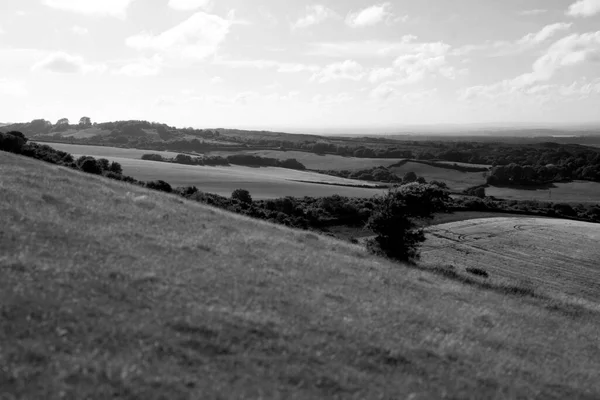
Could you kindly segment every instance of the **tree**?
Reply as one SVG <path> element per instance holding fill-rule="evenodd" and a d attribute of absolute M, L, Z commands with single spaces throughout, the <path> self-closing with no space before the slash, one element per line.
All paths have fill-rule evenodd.
<path fill-rule="evenodd" d="M 84 172 L 99 175 L 102 173 L 102 169 L 96 160 L 92 157 L 87 156 L 83 156 L 78 159 L 76 163 L 79 168 Z"/>
<path fill-rule="evenodd" d="M 242 189 L 237 189 L 232 193 L 231 197 L 233 200 L 237 200 L 245 204 L 251 204 L 253 200 L 248 190 Z"/>
<path fill-rule="evenodd" d="M 21 151 L 27 142 L 27 138 L 20 132 L 14 131 L 10 131 L 12 132 L 4 133 L 0 132 L 0 150 L 10 152 L 17 153 L 21 153 Z"/>
<path fill-rule="evenodd" d="M 411 172 L 413 171 L 409 172 L 408 172 L 404 175 L 403 180 L 404 183 L 408 183 L 415 182 L 418 178 L 418 177 L 415 172 Z"/>
<path fill-rule="evenodd" d="M 418 247 L 425 239 L 423 231 L 417 227 L 416 220 L 431 217 L 434 212 L 446 210 L 446 202 L 449 197 L 446 191 L 434 185 L 426 184 L 411 183 L 390 190 L 381 200 L 378 208 L 374 210 L 366 225 L 378 236 L 368 242 L 369 249 L 376 254 L 382 254 L 394 259 L 402 261 L 411 261 L 418 258 Z"/>
<path fill-rule="evenodd" d="M 81 118 L 79 121 L 79 125 L 87 127 L 92 126 L 92 123 L 90 117 L 89 117 L 83 116 L 85 117 L 81 117 Z"/>
<path fill-rule="evenodd" d="M 70 123 L 69 124 L 69 119 L 67 118 L 62 118 L 58 120 L 56 124 L 57 126 L 60 125 L 69 125 Z"/>

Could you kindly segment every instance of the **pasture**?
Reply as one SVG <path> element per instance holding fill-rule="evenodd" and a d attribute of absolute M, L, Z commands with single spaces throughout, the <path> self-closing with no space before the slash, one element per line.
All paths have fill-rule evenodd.
<path fill-rule="evenodd" d="M 179 153 L 175 152 L 148 150 L 144 150 L 129 148 L 124 148 L 104 146 L 80 145 L 75 144 L 51 143 L 38 142 L 38 143 L 48 145 L 53 148 L 75 155 L 85 155 L 97 158 L 117 158 L 140 159 L 145 154 L 159 154 L 166 158 L 175 158 Z"/>
<path fill-rule="evenodd" d="M 400 177 L 402 177 L 409 172 L 413 172 L 429 181 L 435 180 L 445 182 L 451 190 L 461 191 L 471 187 L 485 184 L 486 181 L 483 172 L 463 172 L 451 169 L 442 168 L 414 162 L 409 162 L 399 167 L 394 167 L 390 170 Z"/>
<path fill-rule="evenodd" d="M 287 196 L 298 197 L 310 196 L 315 197 L 338 195 L 350 197 L 370 197 L 385 193 L 383 189 L 342 186 L 337 185 L 359 185 L 374 186 L 373 183 L 352 180 L 313 173 L 280 168 L 256 168 L 240 166 L 221 167 L 195 166 L 130 159 L 126 158 L 110 157 L 110 161 L 116 161 L 122 165 L 124 174 L 143 181 L 160 180 L 166 181 L 174 187 L 179 186 L 195 186 L 201 191 L 229 197 L 235 189 L 247 189 L 255 199 L 263 199 L 278 198 Z"/>
<path fill-rule="evenodd" d="M 293 158 L 305 165 L 307 169 L 316 170 L 362 170 L 382 166 L 386 167 L 402 161 L 402 159 L 361 158 L 351 157 L 346 157 L 335 155 L 321 155 L 313 153 L 298 151 L 257 150 L 258 151 L 227 152 L 223 151 L 209 153 L 213 155 L 227 156 L 235 154 L 249 154 L 283 160 Z"/>
<path fill-rule="evenodd" d="M 499 217 L 499 218 L 478 219 L 455 222 L 434 226 L 427 229 L 427 240 L 422 249 L 422 262 L 426 265 L 453 265 L 461 269 L 472 268 L 484 268 L 492 277 L 517 281 L 550 294 L 563 294 L 595 302 L 600 302 L 600 245 L 600 224 L 556 219 Z"/>
<path fill-rule="evenodd" d="M 555 187 L 548 189 L 527 189 L 513 188 L 495 187 L 491 186 L 485 189 L 487 196 L 510 200 L 530 200 L 575 203 L 600 203 L 600 183 L 588 181 L 576 181 L 565 183 L 554 183 Z"/>

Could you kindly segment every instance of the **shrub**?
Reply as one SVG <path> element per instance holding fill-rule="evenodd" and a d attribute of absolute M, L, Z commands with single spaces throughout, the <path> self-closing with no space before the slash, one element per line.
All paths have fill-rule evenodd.
<path fill-rule="evenodd" d="M 15 153 L 21 153 L 27 141 L 27 140 L 22 133 L 13 131 L 6 133 L 0 133 L 0 150 Z"/>
<path fill-rule="evenodd" d="M 486 278 L 490 276 L 489 275 L 488 272 L 483 269 L 479 268 L 471 267 L 469 267 L 465 270 L 469 273 L 473 275 L 484 277 Z"/>
<path fill-rule="evenodd" d="M 76 163 L 79 168 L 80 169 L 85 172 L 88 173 L 99 175 L 102 173 L 102 167 L 98 164 L 97 160 L 92 157 L 87 156 L 83 156 L 78 159 Z"/>
<path fill-rule="evenodd" d="M 168 193 L 172 193 L 172 188 L 170 184 L 166 182 L 161 180 L 156 180 L 158 181 L 151 181 L 146 183 L 145 186 L 150 189 L 161 191 Z"/>
<path fill-rule="evenodd" d="M 430 218 L 434 212 L 446 209 L 447 193 L 436 186 L 413 183 L 390 190 L 386 196 L 382 199 L 378 208 L 374 210 L 366 226 L 378 236 L 368 242 L 368 247 L 372 252 L 385 255 L 391 258 L 403 261 L 411 261 L 418 258 L 418 247 L 425 239 L 423 229 L 418 229 L 415 219 Z"/>
<path fill-rule="evenodd" d="M 237 189 L 232 193 L 231 197 L 233 200 L 237 200 L 244 204 L 251 204 L 253 200 L 248 190 L 242 189 Z"/>

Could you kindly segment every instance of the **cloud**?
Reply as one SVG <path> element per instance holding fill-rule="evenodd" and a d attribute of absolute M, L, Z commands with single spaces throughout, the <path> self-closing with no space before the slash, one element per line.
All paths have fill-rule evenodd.
<path fill-rule="evenodd" d="M 549 39 L 557 33 L 563 31 L 570 29 L 572 25 L 571 23 L 556 23 L 543 27 L 538 33 L 531 33 L 524 36 L 524 37 L 517 41 L 518 45 L 528 46 L 535 45 L 539 44 Z"/>
<path fill-rule="evenodd" d="M 312 99 L 312 103 L 316 104 L 320 106 L 330 106 L 345 103 L 353 100 L 354 98 L 350 94 L 343 92 L 345 93 L 341 93 L 333 95 L 330 94 L 326 95 L 321 94 L 315 95 Z"/>
<path fill-rule="evenodd" d="M 126 44 L 130 47 L 140 50 L 150 50 L 178 56 L 182 58 L 195 59 L 203 59 L 215 53 L 228 34 L 231 26 L 233 22 L 215 15 L 208 14 L 203 12 L 197 12 L 189 18 L 178 25 L 157 35 L 145 32 L 139 34 L 126 39 Z"/>
<path fill-rule="evenodd" d="M 259 59 L 251 60 L 245 60 L 243 59 L 239 60 L 217 57 L 213 62 L 218 65 L 227 66 L 233 68 L 244 68 L 267 69 L 274 69 L 278 72 L 283 73 L 316 72 L 320 69 L 318 66 L 299 63 L 279 62 L 281 61 Z"/>
<path fill-rule="evenodd" d="M 373 69 L 369 74 L 369 81 L 372 83 L 376 83 L 385 80 L 394 76 L 396 72 L 395 72 L 394 68 L 389 67 L 387 68 L 378 68 L 380 67 Z"/>
<path fill-rule="evenodd" d="M 476 45 L 466 45 L 452 50 L 451 54 L 455 56 L 463 56 L 476 51 L 491 51 L 490 56 L 495 57 L 513 55 L 529 51 L 542 44 L 560 32 L 568 30 L 572 27 L 572 23 L 565 23 L 561 22 L 544 26 L 541 30 L 527 34 L 515 41 L 497 41 Z"/>
<path fill-rule="evenodd" d="M 326 66 L 312 76 L 310 81 L 316 81 L 320 83 L 325 83 L 331 81 L 344 79 L 345 80 L 352 80 L 357 81 L 362 79 L 365 75 L 364 68 L 357 62 L 351 60 L 347 60 L 339 63 L 334 63 Z"/>
<path fill-rule="evenodd" d="M 322 5 L 312 5 L 306 7 L 306 15 L 298 19 L 292 26 L 293 29 L 300 29 L 305 28 L 322 23 L 328 19 L 336 17 L 337 15 L 334 11 Z"/>
<path fill-rule="evenodd" d="M 43 4 L 49 7 L 72 12 L 88 15 L 109 16 L 123 18 L 126 16 L 126 12 L 128 8 L 135 0 L 42 0 Z"/>
<path fill-rule="evenodd" d="M 389 10 L 392 5 L 388 2 L 381 4 L 372 6 L 357 12 L 353 12 L 348 15 L 346 19 L 347 25 L 354 28 L 364 27 L 376 25 L 382 22 L 387 18 L 394 15 Z"/>
<path fill-rule="evenodd" d="M 581 64 L 588 61 L 600 61 L 600 31 L 581 34 L 573 34 L 557 41 L 549 47 L 545 53 L 534 62 L 531 72 L 522 74 L 512 79 L 505 80 L 492 84 L 469 87 L 460 91 L 459 99 L 467 101 L 479 98 L 485 98 L 492 99 L 520 92 L 525 92 L 536 84 L 549 81 L 560 69 Z"/>
<path fill-rule="evenodd" d="M 56 52 L 49 55 L 37 63 L 32 68 L 33 71 L 41 71 L 64 74 L 72 74 L 101 73 L 106 70 L 106 66 L 102 64 L 89 64 L 81 57 L 72 55 L 62 52 Z"/>
<path fill-rule="evenodd" d="M 218 76 L 214 76 L 210 81 L 210 82 L 212 85 L 216 85 L 220 84 L 224 82 L 224 79 Z"/>
<path fill-rule="evenodd" d="M 123 66 L 117 69 L 113 70 L 113 74 L 119 75 L 123 75 L 133 77 L 142 77 L 155 76 L 159 74 L 162 68 L 163 60 L 158 54 L 153 57 L 148 59 L 143 59 L 123 65 Z"/>
<path fill-rule="evenodd" d="M 406 53 L 418 52 L 423 48 L 431 45 L 431 43 L 416 41 L 417 37 L 410 35 L 405 35 L 399 40 L 394 42 L 388 41 L 371 40 L 357 41 L 333 42 L 325 42 L 313 43 L 309 45 L 308 54 L 331 57 L 349 58 L 362 57 L 366 58 L 381 57 L 379 58 L 391 57 Z"/>
<path fill-rule="evenodd" d="M 79 26 L 74 26 L 69 30 L 76 35 L 83 36 L 89 34 L 89 30 L 86 28 Z"/>
<path fill-rule="evenodd" d="M 579 0 L 571 5 L 567 11 L 567 15 L 575 17 L 589 17 L 600 13 L 600 0 Z"/>
<path fill-rule="evenodd" d="M 186 11 L 200 9 L 208 10 L 212 5 L 212 0 L 169 0 L 168 6 L 173 9 L 182 11 Z"/>
<path fill-rule="evenodd" d="M 544 14 L 548 12 L 548 10 L 546 9 L 532 9 L 528 10 L 524 10 L 519 12 L 518 14 L 522 16 L 534 16 Z"/>
<path fill-rule="evenodd" d="M 21 82 L 7 79 L 3 78 L 0 78 L 0 94 L 9 96 L 22 97 L 26 96 L 29 93 Z"/>

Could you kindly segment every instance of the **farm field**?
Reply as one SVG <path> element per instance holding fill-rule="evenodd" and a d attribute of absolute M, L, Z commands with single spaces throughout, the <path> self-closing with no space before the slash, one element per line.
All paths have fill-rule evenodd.
<path fill-rule="evenodd" d="M 493 277 L 530 283 L 533 288 L 538 288 L 547 293 L 560 293 L 600 303 L 600 248 L 598 244 L 600 237 L 600 224 L 545 218 L 502 218 L 477 219 L 437 225 L 427 229 L 427 240 L 422 250 L 422 263 L 429 265 L 453 265 L 462 269 L 468 267 L 483 268 Z"/>
<path fill-rule="evenodd" d="M 314 197 L 337 195 L 352 197 L 370 197 L 383 194 L 386 190 L 332 185 L 353 185 L 362 184 L 374 187 L 373 183 L 346 179 L 313 173 L 279 168 L 256 168 L 239 166 L 223 167 L 193 166 L 114 157 L 106 157 L 121 164 L 125 175 L 130 175 L 136 179 L 145 181 L 156 180 L 166 181 L 174 187 L 181 186 L 196 186 L 199 190 L 224 196 L 230 196 L 233 191 L 238 188 L 248 190 L 255 199 L 263 199 L 276 198 L 288 196 L 299 197 L 309 196 Z"/>
<path fill-rule="evenodd" d="M 258 150 L 256 151 L 228 152 L 222 151 L 209 153 L 213 155 L 227 156 L 237 154 L 249 154 L 283 160 L 293 158 L 305 165 L 307 169 L 318 170 L 362 170 L 382 166 L 386 167 L 402 161 L 402 159 L 361 158 L 351 157 L 346 157 L 335 155 L 320 155 L 312 153 L 297 151 Z"/>
<path fill-rule="evenodd" d="M 39 143 L 48 145 L 53 148 L 75 155 L 85 155 L 100 158 L 109 158 L 113 157 L 135 159 L 140 159 L 145 154 L 159 154 L 167 158 L 171 158 L 175 157 L 180 153 L 164 151 L 146 150 L 127 148 L 123 148 L 103 146 L 80 145 L 74 144 L 53 143 L 37 142 Z"/>
<path fill-rule="evenodd" d="M 433 161 L 437 164 L 450 165 L 450 166 L 455 165 L 465 167 L 488 168 L 492 168 L 492 165 L 484 164 L 476 164 L 466 163 L 447 161 Z"/>
<path fill-rule="evenodd" d="M 600 183 L 587 181 L 575 181 L 567 183 L 555 183 L 556 188 L 546 189 L 537 189 L 531 190 L 511 188 L 495 187 L 491 186 L 485 189 L 487 196 L 511 200 L 529 200 L 576 203 L 600 203 Z"/>
<path fill-rule="evenodd" d="M 432 166 L 414 162 L 409 162 L 399 167 L 394 167 L 390 169 L 399 177 L 403 177 L 407 172 L 415 172 L 418 176 L 422 176 L 428 181 L 436 180 L 446 182 L 449 188 L 457 191 L 461 191 L 471 187 L 485 184 L 484 172 L 463 172 L 455 170 Z"/>

